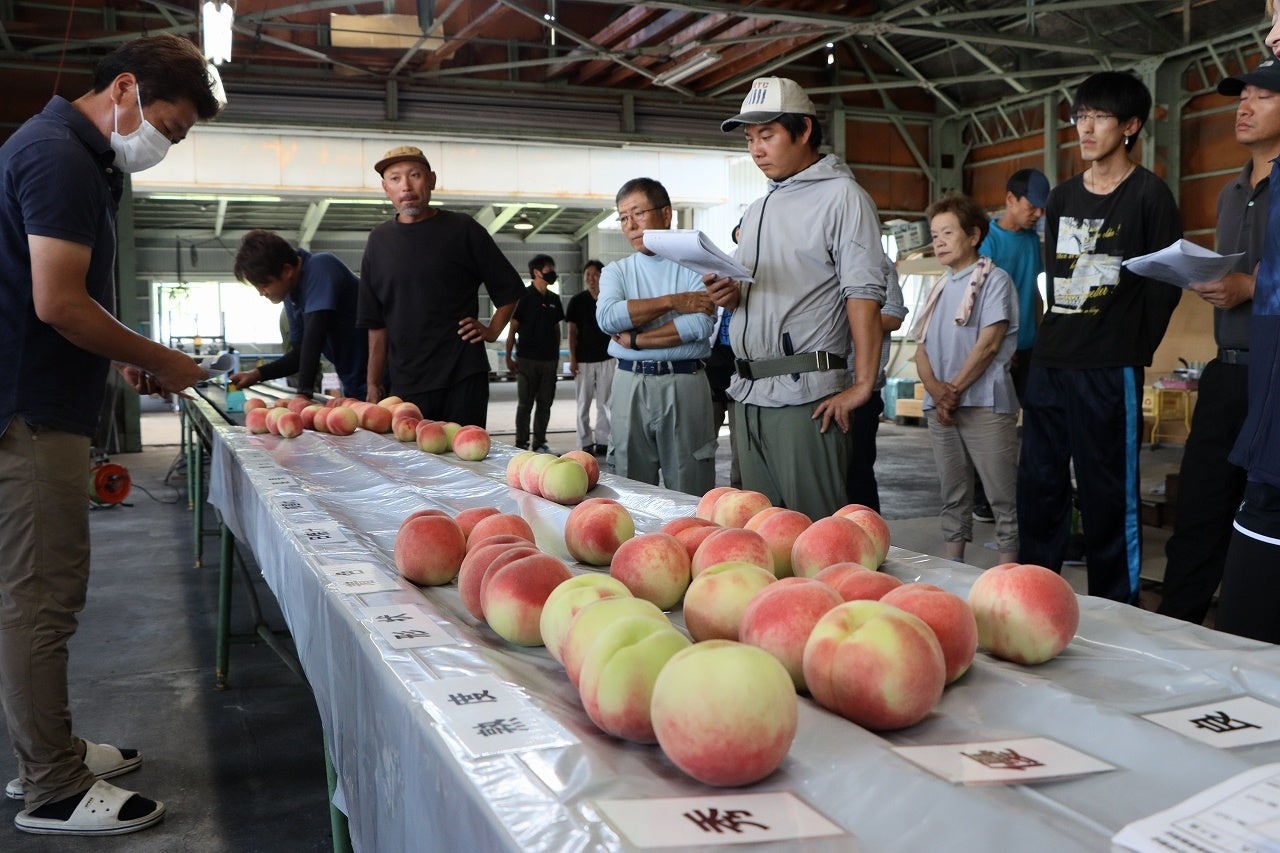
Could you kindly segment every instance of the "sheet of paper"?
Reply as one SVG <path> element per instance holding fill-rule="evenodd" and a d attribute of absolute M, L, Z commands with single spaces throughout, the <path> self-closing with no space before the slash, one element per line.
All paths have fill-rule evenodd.
<path fill-rule="evenodd" d="M 1115 769 L 1112 765 L 1048 738 L 1021 738 L 1008 740 L 925 746 L 896 747 L 892 751 L 949 782 L 965 784 L 1018 784 L 1094 773 Z"/>
<path fill-rule="evenodd" d="M 1169 809 L 1126 825 L 1112 840 L 1114 844 L 1141 853 L 1258 853 L 1280 849 L 1280 764 L 1273 763 L 1249 770 L 1193 796 Z"/>
<path fill-rule="evenodd" d="M 457 640 L 432 619 L 422 608 L 409 604 L 398 604 L 358 608 L 361 617 L 369 619 L 375 631 L 387 641 L 393 648 L 404 649 L 457 644 Z"/>
<path fill-rule="evenodd" d="M 223 352 L 216 355 L 194 357 L 197 362 L 208 374 L 210 378 L 227 374 L 235 364 L 231 353 Z"/>
<path fill-rule="evenodd" d="M 1198 741 L 1223 749 L 1269 742 L 1280 740 L 1280 708 L 1250 696 L 1242 696 L 1228 700 L 1169 711 L 1144 714 L 1144 718 Z"/>
<path fill-rule="evenodd" d="M 341 526 L 335 522 L 326 523 L 303 523 L 293 529 L 294 534 L 305 542 L 314 545 L 325 545 L 345 543 L 350 541 Z"/>
<path fill-rule="evenodd" d="M 322 565 L 321 570 L 340 592 L 359 594 L 378 592 L 396 591 L 401 588 L 399 582 L 385 570 L 376 564 L 359 562 Z"/>
<path fill-rule="evenodd" d="M 541 711 L 492 675 L 445 679 L 418 685 L 430 711 L 462 744 L 472 756 L 480 756 L 569 745 L 574 741 Z"/>
<path fill-rule="evenodd" d="M 768 792 L 626 800 L 597 800 L 596 806 L 616 829 L 637 848 L 690 847 L 709 849 L 725 845 L 784 841 L 846 834 L 844 829 L 829 820 L 790 792 Z"/>
<path fill-rule="evenodd" d="M 1122 265 L 1138 274 L 1187 289 L 1192 282 L 1209 282 L 1217 280 L 1232 270 L 1243 253 L 1224 256 L 1183 239 L 1159 251 L 1124 261 Z"/>
<path fill-rule="evenodd" d="M 700 274 L 714 273 L 718 276 L 727 276 L 737 281 L 753 282 L 750 271 L 716 246 L 704 233 L 697 229 L 657 230 L 643 231 L 644 245 L 652 252 Z"/>

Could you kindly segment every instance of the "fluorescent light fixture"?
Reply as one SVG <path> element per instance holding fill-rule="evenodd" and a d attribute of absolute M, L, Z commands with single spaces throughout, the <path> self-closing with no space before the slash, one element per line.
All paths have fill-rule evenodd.
<path fill-rule="evenodd" d="M 518 231 L 527 231 L 533 229 L 533 224 L 527 221 L 521 221 L 514 224 L 513 228 Z"/>
<path fill-rule="evenodd" d="M 658 85 L 672 85 L 707 68 L 719 62 L 721 58 L 719 54 L 709 49 L 689 60 L 657 75 L 652 82 Z"/>
<path fill-rule="evenodd" d="M 205 0 L 201 7 L 201 20 L 204 55 L 215 66 L 231 60 L 232 38 L 232 27 L 234 20 L 234 10 L 230 3 L 212 0 Z"/>

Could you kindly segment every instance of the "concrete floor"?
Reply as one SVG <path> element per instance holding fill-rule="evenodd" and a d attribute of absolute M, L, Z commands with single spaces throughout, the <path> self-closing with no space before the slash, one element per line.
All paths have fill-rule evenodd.
<path fill-rule="evenodd" d="M 166 802 L 169 811 L 160 827 L 129 836 L 82 841 L 31 836 L 0 825 L 0 849 L 9 853 L 53 853 L 82 848 L 98 851 L 276 853 L 332 849 L 319 722 L 309 690 L 263 643 L 232 646 L 229 689 L 219 692 L 214 687 L 214 625 L 217 602 L 217 539 L 205 541 L 205 568 L 195 569 L 183 471 L 167 476 L 178 452 L 179 417 L 157 402 L 147 402 L 143 419 L 144 453 L 118 455 L 112 459 L 128 468 L 135 487 L 126 505 L 92 512 L 93 572 L 88 603 L 72 645 L 70 691 L 76 731 L 88 737 L 142 750 L 143 768 L 114 782 Z M 924 553 L 942 553 L 937 514 L 941 505 L 931 448 L 924 427 L 881 424 L 877 469 L 883 507 L 896 546 Z M 575 448 L 573 384 L 558 383 L 548 442 L 556 453 Z M 516 384 L 502 382 L 492 385 L 489 429 L 499 441 L 512 440 Z M 1176 470 L 1181 448 L 1143 449 L 1144 492 L 1162 482 L 1165 470 Z M 1165 530 L 1145 526 L 1144 577 L 1157 581 L 1162 573 Z M 977 524 L 965 561 L 982 568 L 995 564 L 998 555 L 984 544 L 992 525 Z M 237 578 L 232 628 L 243 633 L 251 628 L 243 582 Z M 0 781 L 16 776 L 16 764 L 0 727 Z M 255 584 L 271 625 L 283 624 L 260 577 Z M 728 432 L 721 435 L 718 484 L 728 483 Z M 1083 568 L 1068 568 L 1063 574 L 1083 592 Z M 21 806 L 4 799 L 0 819 L 9 821 Z M 1157 592 L 1145 591 L 1142 605 L 1154 609 Z"/>

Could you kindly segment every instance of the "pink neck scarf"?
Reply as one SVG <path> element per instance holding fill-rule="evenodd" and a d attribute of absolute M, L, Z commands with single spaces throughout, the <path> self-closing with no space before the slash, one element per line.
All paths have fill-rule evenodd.
<path fill-rule="evenodd" d="M 954 318 L 955 325 L 960 326 L 966 325 L 968 321 L 980 290 L 994 265 L 993 261 L 988 256 L 980 256 L 976 264 L 961 300 Z M 925 304 L 911 331 L 912 335 L 918 343 L 923 343 L 931 316 L 946 284 L 951 277 L 950 273 L 937 280 L 928 293 Z"/>

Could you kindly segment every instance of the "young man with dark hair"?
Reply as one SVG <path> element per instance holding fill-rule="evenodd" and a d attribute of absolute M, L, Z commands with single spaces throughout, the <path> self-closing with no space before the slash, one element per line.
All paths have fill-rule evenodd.
<path fill-rule="evenodd" d="M 160 822 L 165 806 L 104 781 L 139 767 L 138 751 L 89 742 L 73 734 L 67 691 L 68 646 L 86 599 L 91 564 L 87 499 L 91 447 L 111 366 L 140 393 L 178 392 L 208 377 L 190 357 L 135 333 L 110 314 L 115 300 L 116 216 L 126 174 L 152 167 L 200 121 L 214 117 L 221 107 L 208 64 L 190 40 L 166 33 L 129 41 L 98 63 L 91 91 L 71 102 L 56 96 L 0 146 L 0 350 L 7 368 L 0 377 L 0 603 L 0 692 L 9 738 L 19 762 L 19 778 L 7 783 L 5 794 L 27 805 L 13 820 L 18 830 L 41 834 L 93 835 L 129 833 Z"/>
<path fill-rule="evenodd" d="M 612 384 L 617 362 L 608 353 L 609 336 L 600 329 L 596 317 L 603 264 L 598 260 L 587 260 L 583 270 L 584 290 L 572 297 L 566 310 L 571 373 L 574 377 L 577 409 L 577 436 L 580 448 L 599 456 L 607 453 L 611 435 L 610 409 Z M 591 424 L 592 405 L 595 409 L 595 426 Z"/>
<path fill-rule="evenodd" d="M 260 229 L 247 232 L 242 238 L 235 259 L 233 271 L 237 279 L 248 283 L 273 304 L 284 304 L 292 348 L 280 358 L 261 367 L 229 376 L 230 382 L 239 387 L 298 373 L 297 394 L 308 399 L 315 393 L 322 353 L 333 364 L 342 384 L 341 396 L 365 399 L 368 334 L 355 327 L 359 280 L 335 255 L 325 252 L 314 253 L 293 247 L 276 233 Z"/>
<path fill-rule="evenodd" d="M 437 178 L 421 149 L 404 145 L 390 150 L 373 167 L 381 175 L 383 191 L 398 211 L 395 218 L 376 227 L 369 235 L 362 261 L 356 326 L 368 330 L 367 399 L 374 403 L 388 395 L 383 376 L 390 372 L 391 392 L 417 405 L 426 418 L 483 426 L 487 424 L 489 362 L 484 343 L 495 341 L 511 316 L 523 289 L 521 278 L 484 228 L 472 217 L 430 206 Z M 486 288 L 494 307 L 489 323 L 478 320 L 480 286 Z"/>
<path fill-rule="evenodd" d="M 712 421 L 711 390 L 703 373 L 710 348 L 715 309 L 698 275 L 644 247 L 644 230 L 670 228 L 673 213 L 667 189 L 654 179 L 638 178 L 626 182 L 616 195 L 620 226 L 636 252 L 603 268 L 597 311 L 600 328 L 612 337 L 608 353 L 618 359 L 611 400 L 612 441 L 607 459 L 617 474 L 657 486 L 660 476 L 666 488 L 700 497 L 714 486 L 717 442 Z"/>
<path fill-rule="evenodd" d="M 554 261 L 549 255 L 539 254 L 532 258 L 528 265 L 531 283 L 518 301 L 506 340 L 506 362 L 509 370 L 516 375 L 518 401 L 516 410 L 515 443 L 518 448 L 530 449 L 530 419 L 532 414 L 532 449 L 541 453 L 550 452 L 546 437 L 551 405 L 554 401 L 560 349 L 560 324 L 565 318 L 563 304 L 558 294 L 548 288 L 558 280 Z"/>
<path fill-rule="evenodd" d="M 1160 178 L 1130 159 L 1130 152 L 1150 110 L 1151 98 L 1142 82 L 1129 73 L 1108 71 L 1089 76 L 1081 85 L 1071 109 L 1086 170 L 1051 190 L 1046 208 L 1047 309 L 1039 330 L 1023 402 L 1023 431 L 1018 473 L 1019 560 L 1061 571 L 1070 527 L 1073 465 L 1083 528 L 1089 595 L 1137 604 L 1142 548 L 1138 459 L 1142 420 L 1141 403 L 1144 366 L 1150 364 L 1181 294 L 1180 288 L 1142 277 L 1122 266 L 1122 261 L 1167 247 L 1182 235 L 1181 220 L 1172 194 Z"/>
<path fill-rule="evenodd" d="M 738 371 L 730 386 L 743 487 L 766 494 L 772 502 L 819 519 L 845 504 L 850 449 L 849 432 L 853 411 L 869 400 L 877 379 L 883 333 L 881 307 L 887 297 L 879 215 L 871 199 L 834 155 L 820 156 L 816 144 L 820 131 L 815 107 L 797 83 L 786 78 L 768 77 L 755 80 L 737 115 L 721 123 L 725 133 L 741 127 L 752 159 L 769 181 L 768 193 L 749 207 L 743 218 L 736 258 L 752 272 L 754 284 L 707 276 L 706 283 L 715 303 L 733 312 L 729 330 Z M 851 347 L 856 356 L 853 374 L 847 368 Z"/>

